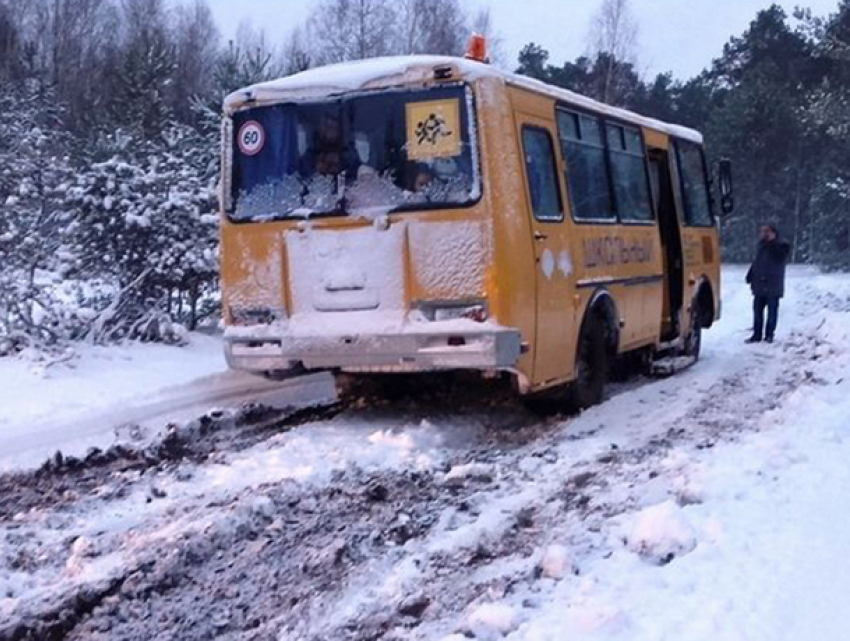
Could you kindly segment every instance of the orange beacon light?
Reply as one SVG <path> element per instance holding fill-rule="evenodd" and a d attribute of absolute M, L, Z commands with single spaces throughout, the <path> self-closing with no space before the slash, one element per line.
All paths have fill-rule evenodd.
<path fill-rule="evenodd" d="M 484 36 L 477 33 L 472 33 L 468 42 L 465 58 L 481 62 L 487 62 L 486 53 L 486 40 Z"/>

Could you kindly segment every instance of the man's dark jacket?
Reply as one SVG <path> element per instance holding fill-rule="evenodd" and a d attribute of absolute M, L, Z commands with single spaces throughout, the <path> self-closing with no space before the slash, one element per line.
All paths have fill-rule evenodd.
<path fill-rule="evenodd" d="M 789 243 L 783 240 L 775 239 L 771 241 L 761 240 L 758 245 L 756 257 L 747 274 L 746 280 L 750 285 L 754 296 L 773 298 L 781 298 L 784 294 L 785 268 L 790 249 Z"/>

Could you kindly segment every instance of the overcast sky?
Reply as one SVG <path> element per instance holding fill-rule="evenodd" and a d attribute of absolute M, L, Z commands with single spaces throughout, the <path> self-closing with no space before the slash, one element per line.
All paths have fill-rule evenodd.
<path fill-rule="evenodd" d="M 639 22 L 639 67 L 646 73 L 672 71 L 676 77 L 686 79 L 698 73 L 721 53 L 723 44 L 732 36 L 743 32 L 758 10 L 771 5 L 770 0 L 632 0 L 632 8 Z M 586 51 L 590 19 L 601 2 L 594 0 L 493 0 L 488 3 L 477 0 L 462 0 L 467 7 L 475 7 L 489 3 L 498 30 L 504 38 L 509 68 L 515 68 L 517 54 L 524 44 L 534 40 L 548 50 L 554 63 L 577 57 Z M 224 36 L 230 39 L 241 21 L 250 20 L 255 27 L 264 27 L 273 39 L 275 33 L 285 34 L 294 26 L 304 21 L 316 0 L 209 0 Z M 836 11 L 838 0 L 778 0 L 790 15 L 796 5 L 809 6 L 816 14 L 825 15 Z"/>

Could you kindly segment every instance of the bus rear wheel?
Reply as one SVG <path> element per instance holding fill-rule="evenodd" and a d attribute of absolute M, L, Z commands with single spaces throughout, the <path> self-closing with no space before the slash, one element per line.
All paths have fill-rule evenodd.
<path fill-rule="evenodd" d="M 588 320 L 580 334 L 576 357 L 576 376 L 570 387 L 570 402 L 575 409 L 582 410 L 602 402 L 604 389 L 608 371 L 608 354 L 604 324 L 600 318 L 596 317 Z"/>
<path fill-rule="evenodd" d="M 702 329 L 702 317 L 699 306 L 695 305 L 691 315 L 690 329 L 684 340 L 683 352 L 685 356 L 693 357 L 695 361 L 699 359 L 701 349 Z"/>

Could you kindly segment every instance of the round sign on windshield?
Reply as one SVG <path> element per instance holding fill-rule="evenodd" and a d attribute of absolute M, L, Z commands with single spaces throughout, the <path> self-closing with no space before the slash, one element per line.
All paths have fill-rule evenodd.
<path fill-rule="evenodd" d="M 237 138 L 239 148 L 242 154 L 250 156 L 255 155 L 261 151 L 263 147 L 265 139 L 265 135 L 263 127 L 259 122 L 251 120 L 246 122 L 240 127 Z"/>

